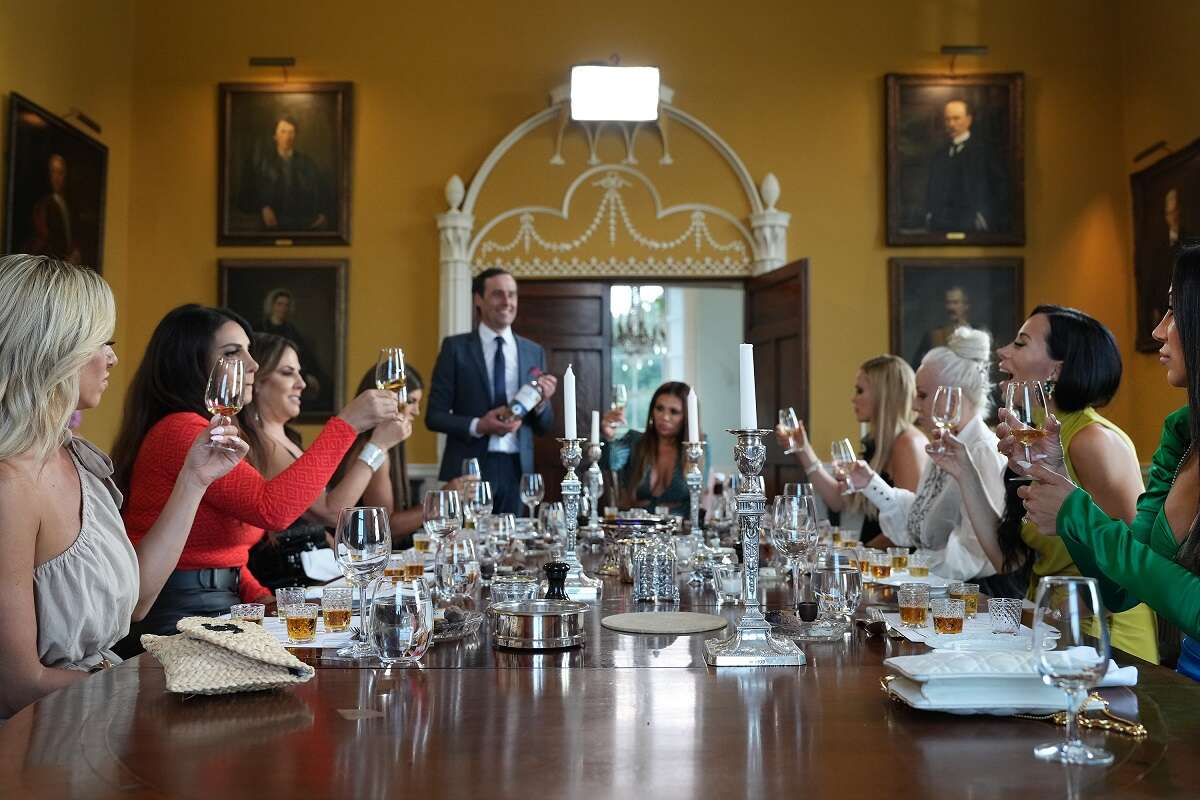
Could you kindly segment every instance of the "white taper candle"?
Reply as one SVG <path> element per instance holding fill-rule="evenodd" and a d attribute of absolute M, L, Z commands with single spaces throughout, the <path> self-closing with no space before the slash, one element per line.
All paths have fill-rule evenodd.
<path fill-rule="evenodd" d="M 591 413 L 591 441 L 594 445 L 600 443 L 600 414 L 598 410 L 593 410 Z"/>
<path fill-rule="evenodd" d="M 695 442 L 700 441 L 699 436 L 699 432 L 698 399 L 694 388 L 689 391 L 687 402 L 688 424 L 688 441 Z"/>
<path fill-rule="evenodd" d="M 740 364 L 740 428 L 745 429 L 757 429 L 756 399 L 753 356 L 753 345 L 744 343 L 739 348 Z"/>
<path fill-rule="evenodd" d="M 563 400 L 564 426 L 564 437 L 570 439 L 577 438 L 576 411 L 576 397 L 575 376 L 571 365 L 569 365 L 564 375 L 564 396 Z"/>

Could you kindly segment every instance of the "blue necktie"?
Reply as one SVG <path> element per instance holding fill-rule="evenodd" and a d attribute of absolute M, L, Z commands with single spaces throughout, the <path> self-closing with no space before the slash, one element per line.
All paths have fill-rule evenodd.
<path fill-rule="evenodd" d="M 506 371 L 506 361 L 504 353 L 504 341 L 502 336 L 495 336 L 496 347 L 493 365 L 493 400 L 492 407 L 500 407 L 508 403 L 505 375 Z"/>

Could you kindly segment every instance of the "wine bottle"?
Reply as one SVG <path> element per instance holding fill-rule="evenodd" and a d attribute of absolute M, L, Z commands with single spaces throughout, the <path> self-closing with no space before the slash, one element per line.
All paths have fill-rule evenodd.
<path fill-rule="evenodd" d="M 504 408 L 500 415 L 501 420 L 506 420 L 511 417 L 521 419 L 543 402 L 545 397 L 537 379 L 541 374 L 541 370 L 536 367 L 531 370 L 532 380 L 521 385 L 509 405 Z"/>

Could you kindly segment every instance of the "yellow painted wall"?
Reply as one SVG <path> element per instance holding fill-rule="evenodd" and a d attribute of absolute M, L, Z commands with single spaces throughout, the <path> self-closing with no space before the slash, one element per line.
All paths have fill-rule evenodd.
<path fill-rule="evenodd" d="M 0 0 L 0 92 L 6 136 L 8 92 L 15 91 L 59 116 L 74 106 L 101 124 L 103 133 L 96 137 L 109 147 L 103 270 L 118 299 L 119 311 L 115 336 L 120 351 L 125 344 L 126 323 L 135 311 L 129 302 L 130 156 L 132 151 L 133 3 L 120 0 L 102 3 L 69 2 L 65 0 Z M 118 363 L 111 376 L 111 389 L 100 408 L 86 413 L 82 433 L 108 448 L 118 426 L 123 391 L 132 372 L 127 346 L 125 359 Z M 0 215 L 5 198 L 0 192 Z"/>
<path fill-rule="evenodd" d="M 783 186 L 780 208 L 793 213 L 788 252 L 811 259 L 813 298 L 813 433 L 818 445 L 852 430 L 848 401 L 855 363 L 887 349 L 887 257 L 912 255 L 1023 255 L 1026 261 L 1026 303 L 1062 302 L 1089 310 L 1113 328 L 1136 372 L 1145 359 L 1133 359 L 1127 156 L 1148 137 L 1121 125 L 1121 116 L 1141 107 L 1122 92 L 1145 92 L 1156 79 L 1157 28 L 1136 29 L 1127 42 L 1121 28 L 1143 3 L 1091 0 L 986 2 L 982 0 L 866 2 L 652 3 L 613 0 L 605 4 L 544 0 L 426 4 L 291 2 L 287 7 L 223 0 L 200 3 L 138 1 L 133 8 L 134 25 L 100 27 L 108 50 L 133 56 L 131 139 L 113 158 L 109 200 L 129 183 L 127 231 L 111 209 L 107 259 L 121 303 L 125 367 L 137 360 L 157 319 L 178 302 L 216 300 L 216 260 L 223 257 L 345 257 L 351 259 L 348 380 L 367 369 L 379 344 L 399 342 L 427 373 L 437 349 L 437 235 L 432 216 L 443 209 L 442 186 L 452 173 L 468 179 L 491 148 L 517 123 L 546 104 L 546 91 L 565 79 L 567 65 L 619 52 L 626 63 L 658 63 L 679 107 L 707 122 L 736 150 L 756 177 L 773 170 Z M 888 72 L 943 72 L 948 64 L 937 48 L 949 42 L 984 42 L 992 48 L 988 58 L 960 58 L 959 71 L 1023 71 L 1026 75 L 1028 245 L 1022 248 L 888 248 L 884 246 L 883 75 Z M 296 55 L 293 80 L 348 80 L 356 82 L 352 246 L 345 248 L 217 248 L 215 242 L 217 132 L 216 83 L 223 81 L 280 79 L 278 70 L 250 70 L 248 55 Z M 1145 457 L 1154 438 L 1141 423 L 1143 400 L 1127 383 L 1109 413 L 1133 432 Z M 111 80 L 102 71 L 77 67 L 52 80 L 58 93 L 74 78 L 100 92 Z M 680 162 L 672 191 L 694 195 L 702 173 Z M 511 168 L 492 188 L 515 195 L 530 178 Z M 434 437 L 422 431 L 412 443 L 415 461 L 433 461 Z M 115 432 L 106 414 L 96 414 L 94 437 L 106 446 Z M 1157 102 L 1155 113 L 1172 116 L 1183 131 L 1200 128 Z M 106 404 L 117 406 L 129 371 L 119 374 Z M 1185 34 L 1172 29 L 1169 47 L 1186 52 Z M 1155 5 L 1157 17 L 1179 16 L 1165 0 Z M 64 12 L 53 8 L 26 14 L 53 21 Z M 16 45 L 11 25 L 4 25 L 0 44 Z M 1134 76 L 1122 75 L 1122 64 L 1133 61 Z M 6 68 L 14 58 L 0 50 Z"/>
<path fill-rule="evenodd" d="M 1195 45 L 1200 28 L 1200 4 L 1170 0 L 1123 0 L 1120 7 L 1120 23 L 1122 31 L 1121 70 L 1123 132 L 1120 168 L 1125 177 L 1123 207 L 1130 208 L 1128 174 L 1151 164 L 1161 153 L 1135 165 L 1132 156 L 1157 141 L 1165 139 L 1172 149 L 1180 149 L 1200 137 L 1200 52 Z M 1186 392 L 1166 386 L 1164 372 L 1155 354 L 1136 354 L 1127 367 L 1127 379 L 1138 387 L 1136 412 L 1131 415 L 1129 431 L 1136 436 L 1143 459 L 1149 458 L 1151 444 L 1157 442 L 1163 416 L 1187 402 Z M 1120 221 L 1125 253 L 1132 264 L 1132 222 L 1127 214 Z M 1132 294 L 1129 299 L 1130 319 L 1136 319 Z"/>

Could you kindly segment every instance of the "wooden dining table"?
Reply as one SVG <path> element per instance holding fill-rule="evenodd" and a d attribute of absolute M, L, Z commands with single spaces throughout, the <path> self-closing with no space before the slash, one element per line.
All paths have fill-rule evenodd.
<path fill-rule="evenodd" d="M 1116 652 L 1117 662 L 1139 667 L 1137 688 L 1109 690 L 1149 731 L 1141 740 L 1110 732 L 1086 731 L 1085 738 L 1115 753 L 1112 767 L 1069 767 L 1034 759 L 1034 745 L 1062 737 L 1062 729 L 1040 720 L 982 715 L 962 716 L 913 709 L 889 697 L 881 687 L 887 656 L 925 652 L 925 646 L 853 628 L 838 641 L 802 644 L 808 663 L 800 668 L 712 668 L 703 659 L 703 640 L 714 635 L 640 635 L 616 633 L 601 626 L 602 617 L 628 611 L 678 608 L 739 618 L 741 606 L 719 605 L 711 587 L 685 583 L 678 607 L 633 602 L 627 584 L 606 577 L 603 598 L 588 613 L 586 644 L 576 649 L 533 653 L 493 648 L 486 625 L 475 637 L 435 645 L 416 667 L 382 667 L 376 659 L 341 660 L 331 651 L 297 651 L 318 668 L 314 679 L 290 689 L 222 696 L 180 696 L 166 692 L 163 669 L 146 654 L 45 697 L 0 726 L 0 798 L 295 798 L 772 798 L 1175 798 L 1200 796 L 1200 686 L 1168 669 Z M 791 598 L 787 582 L 764 582 L 768 607 L 782 608 Z M 867 591 L 863 604 L 888 602 L 888 595 Z"/>

